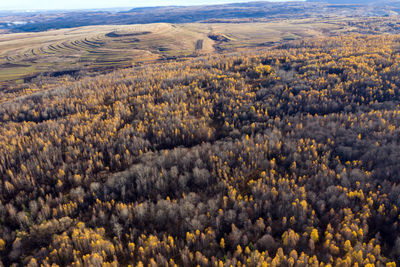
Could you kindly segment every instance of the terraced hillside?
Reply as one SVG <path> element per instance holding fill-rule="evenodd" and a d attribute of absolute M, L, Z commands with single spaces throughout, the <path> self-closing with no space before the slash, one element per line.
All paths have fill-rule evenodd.
<path fill-rule="evenodd" d="M 167 24 L 152 24 L 150 25 L 108 26 L 94 26 L 59 30 L 37 33 L 28 33 L 4 35 L 0 36 L 0 81 L 17 79 L 32 76 L 38 73 L 58 71 L 60 74 L 79 70 L 129 66 L 134 62 L 140 62 L 191 55 L 195 53 L 203 53 L 212 52 L 214 43 L 206 34 L 195 32 L 183 26 Z M 201 43 L 201 47 L 197 44 Z"/>
<path fill-rule="evenodd" d="M 0 83 L 12 81 L 22 82 L 43 73 L 55 76 L 66 74 L 72 74 L 82 71 L 96 71 L 130 66 L 137 63 L 202 55 L 218 51 L 233 51 L 250 48 L 255 49 L 293 40 L 353 33 L 373 34 L 386 33 L 400 33 L 400 18 L 370 18 L 366 19 L 341 17 L 343 18 L 318 18 L 296 19 L 266 22 L 261 20 L 256 22 L 242 20 L 210 21 L 206 23 L 173 24 L 161 23 L 156 24 L 91 26 L 34 33 L 0 34 Z"/>

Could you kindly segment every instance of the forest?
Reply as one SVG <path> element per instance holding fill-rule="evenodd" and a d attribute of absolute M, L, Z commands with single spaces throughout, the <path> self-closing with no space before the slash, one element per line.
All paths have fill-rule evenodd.
<path fill-rule="evenodd" d="M 150 63 L 95 76 L 38 78 L 27 85 L 13 85 L 0 93 L 0 266 L 309 266 L 396 266 L 400 261 L 400 63 L 400 35 L 346 35 L 287 42 L 270 49 L 208 55 L 182 61 Z"/>

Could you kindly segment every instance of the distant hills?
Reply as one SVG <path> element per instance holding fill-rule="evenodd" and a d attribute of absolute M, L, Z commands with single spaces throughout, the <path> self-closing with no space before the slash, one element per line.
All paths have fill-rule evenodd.
<path fill-rule="evenodd" d="M 126 24 L 169 23 L 216 22 L 236 22 L 269 21 L 298 18 L 337 16 L 386 16 L 393 15 L 400 12 L 400 6 L 399 1 L 349 0 L 309 0 L 305 2 L 256 2 L 203 6 L 175 6 L 134 8 L 130 10 L 118 12 L 114 11 L 76 11 L 54 12 L 7 14 L 0 14 L 0 30 L 11 32 L 32 32 L 45 31 L 51 29 L 56 29 L 95 25 L 117 25 Z"/>
<path fill-rule="evenodd" d="M 381 1 L 373 0 L 307 0 L 307 2 L 323 2 L 331 4 L 375 4 L 377 5 L 384 4 L 399 3 L 400 1 L 398 0 L 379 0 Z"/>
<path fill-rule="evenodd" d="M 374 0 L 309 0 L 306 2 L 324 2 L 332 4 L 366 4 L 378 2 Z"/>

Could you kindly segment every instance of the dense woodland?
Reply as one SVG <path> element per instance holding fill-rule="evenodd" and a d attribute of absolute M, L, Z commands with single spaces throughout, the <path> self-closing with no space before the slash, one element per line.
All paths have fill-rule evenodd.
<path fill-rule="evenodd" d="M 295 41 L 269 50 L 213 56 L 180 62 L 154 64 L 76 80 L 68 78 L 32 83 L 28 89 L 2 91 L 0 109 L 0 258 L 4 266 L 300 266 L 395 266 L 400 260 L 400 75 L 400 35 L 353 35 L 305 41 Z"/>

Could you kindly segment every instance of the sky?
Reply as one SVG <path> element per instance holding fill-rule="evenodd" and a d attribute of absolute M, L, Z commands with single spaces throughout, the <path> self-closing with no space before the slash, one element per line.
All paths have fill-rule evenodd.
<path fill-rule="evenodd" d="M 141 0 L 0 0 L 0 10 L 24 10 L 45 9 L 49 10 L 60 9 L 91 9 L 89 8 L 98 9 L 102 8 L 125 7 L 135 7 L 152 6 L 175 5 L 191 5 L 216 4 L 246 2 L 251 2 L 248 0 L 198 0 L 197 1 L 191 0 L 149 0 L 145 1 Z M 277 2 L 277 0 L 269 0 L 272 2 Z"/>

